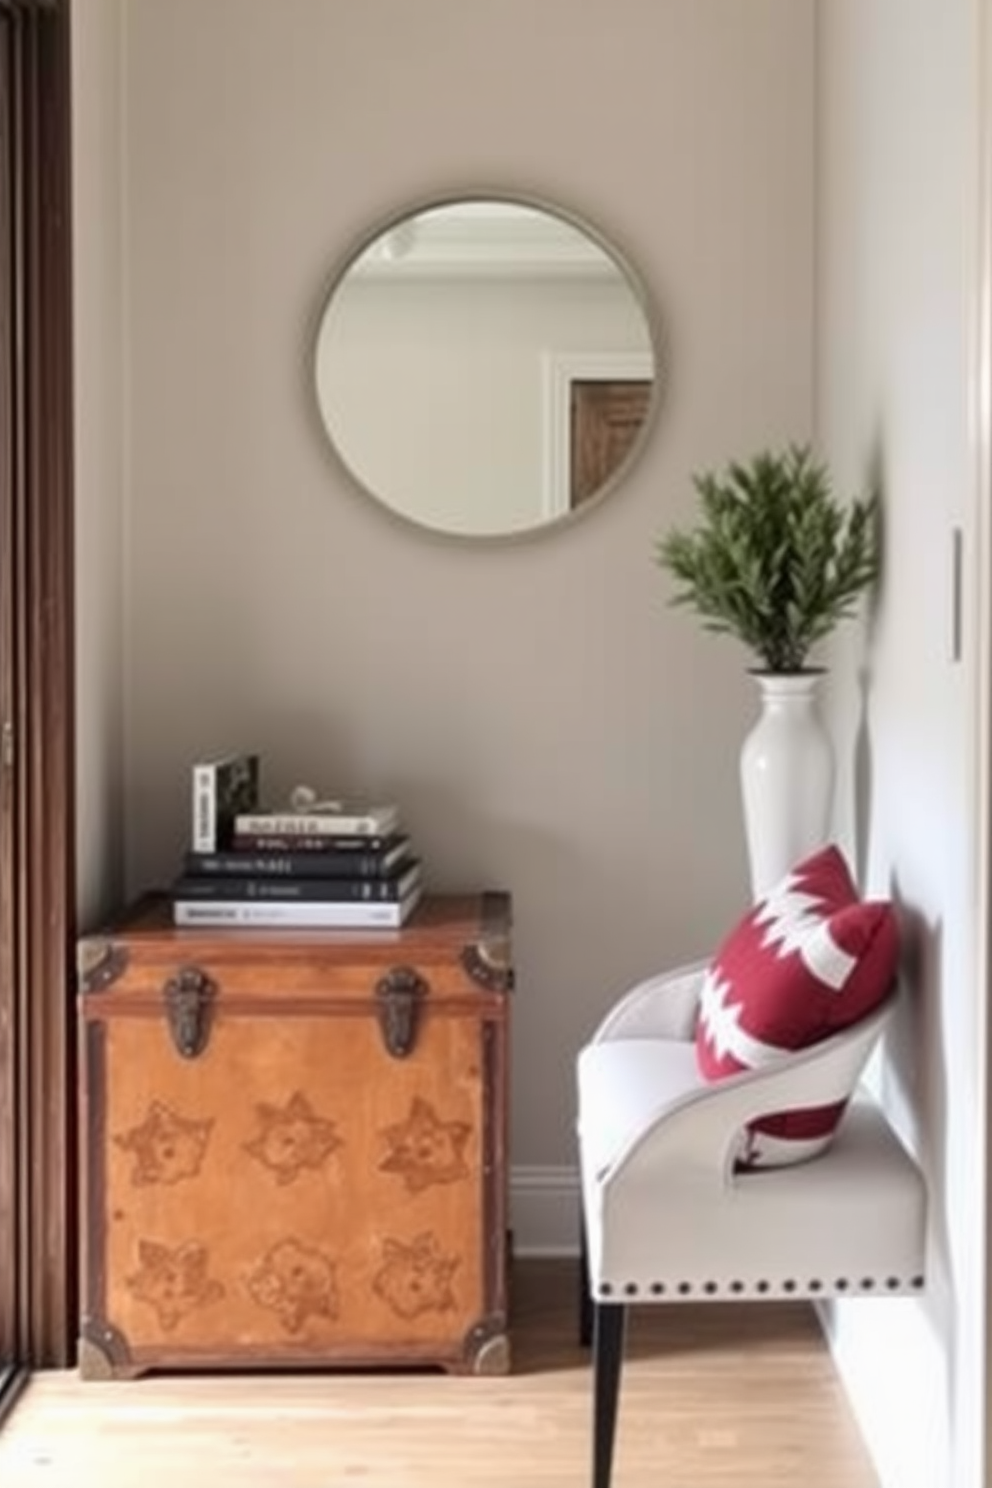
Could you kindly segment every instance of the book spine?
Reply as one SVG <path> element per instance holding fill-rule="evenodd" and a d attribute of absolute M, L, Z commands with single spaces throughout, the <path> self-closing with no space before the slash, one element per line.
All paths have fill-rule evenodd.
<path fill-rule="evenodd" d="M 418 891 L 404 901 L 393 903 L 266 902 L 243 900 L 173 900 L 173 922 L 180 926 L 204 926 L 215 927 L 234 926 L 359 929 L 364 928 L 396 928 L 404 923 L 419 899 Z"/>
<path fill-rule="evenodd" d="M 408 844 L 404 842 L 385 851 L 323 850 L 309 849 L 303 852 L 277 850 L 269 851 L 234 850 L 208 853 L 191 851 L 185 855 L 185 871 L 188 876 L 277 878 L 281 877 L 324 878 L 366 878 L 377 879 L 386 877 L 411 857 Z"/>
<path fill-rule="evenodd" d="M 263 854 L 322 854 L 328 852 L 359 852 L 376 853 L 387 849 L 395 840 L 393 833 L 369 835 L 363 834 L 301 835 L 246 832 L 235 827 L 231 847 L 238 854 L 253 852 Z"/>
<path fill-rule="evenodd" d="M 235 834 L 256 834 L 294 839 L 314 837 L 325 838 L 340 836 L 372 837 L 382 835 L 394 826 L 396 819 L 395 813 L 343 815 L 295 813 L 239 813 L 234 822 Z"/>
<path fill-rule="evenodd" d="M 420 870 L 396 878 L 372 879 L 326 878 L 301 878 L 183 877 L 176 881 L 172 889 L 173 898 L 208 902 L 228 900 L 296 902 L 394 902 L 402 898 L 414 886 Z"/>
<path fill-rule="evenodd" d="M 196 764 L 193 769 L 193 806 L 192 839 L 193 849 L 200 852 L 213 852 L 217 846 L 217 765 L 209 763 Z"/>

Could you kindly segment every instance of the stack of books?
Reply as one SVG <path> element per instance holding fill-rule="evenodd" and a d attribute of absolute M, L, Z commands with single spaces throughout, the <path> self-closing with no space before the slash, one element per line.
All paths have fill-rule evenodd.
<path fill-rule="evenodd" d="M 172 916 L 176 925 L 278 927 L 397 928 L 406 922 L 423 894 L 422 866 L 395 804 L 350 800 L 317 800 L 305 787 L 294 793 L 291 806 L 267 811 L 259 805 L 259 761 L 257 755 L 235 755 L 193 766 L 192 838 L 181 873 L 171 885 Z"/>

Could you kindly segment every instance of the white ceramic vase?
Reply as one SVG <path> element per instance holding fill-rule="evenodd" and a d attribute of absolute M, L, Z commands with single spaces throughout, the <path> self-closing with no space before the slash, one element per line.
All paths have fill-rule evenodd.
<path fill-rule="evenodd" d="M 834 761 L 831 740 L 817 712 L 816 696 L 820 673 L 808 672 L 785 675 L 754 673 L 761 692 L 762 711 L 757 723 L 744 740 L 740 761 L 744 818 L 753 897 L 756 901 L 778 882 L 795 863 L 827 842 L 833 805 Z"/>

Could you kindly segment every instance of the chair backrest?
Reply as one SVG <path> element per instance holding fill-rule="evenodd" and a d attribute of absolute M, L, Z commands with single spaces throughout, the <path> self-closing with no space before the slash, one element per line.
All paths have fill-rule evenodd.
<path fill-rule="evenodd" d="M 822 1040 L 789 1053 L 780 1061 L 755 1070 L 744 1071 L 731 1079 L 771 1084 L 774 1071 L 793 1076 L 801 1091 L 796 1100 L 789 1103 L 791 1107 L 809 1107 L 843 1099 L 853 1091 L 897 1004 L 899 987 L 894 983 L 883 1001 L 862 1018 Z"/>
<path fill-rule="evenodd" d="M 720 1186 L 731 1181 L 741 1147 L 741 1134 L 754 1122 L 781 1112 L 840 1105 L 848 1100 L 894 1007 L 895 990 L 865 1018 L 818 1043 L 792 1053 L 778 1063 L 751 1070 L 743 1070 L 710 1085 L 695 1078 L 675 1090 L 659 1085 L 651 1102 L 637 1099 L 636 1086 L 645 1087 L 645 1076 L 641 1072 L 630 1087 L 625 1070 L 629 1058 L 632 1075 L 636 1065 L 646 1058 L 650 1072 L 651 1054 L 628 1044 L 629 1056 L 625 1056 L 622 1044 L 607 1045 L 595 1059 L 602 1072 L 591 1087 L 600 1089 L 592 1107 L 604 1110 L 632 1096 L 633 1120 L 627 1127 L 624 1140 L 613 1147 L 610 1160 L 602 1166 L 601 1175 L 607 1185 L 625 1169 L 632 1176 L 640 1169 L 662 1167 L 670 1171 L 684 1161 L 689 1171 L 707 1171 Z"/>

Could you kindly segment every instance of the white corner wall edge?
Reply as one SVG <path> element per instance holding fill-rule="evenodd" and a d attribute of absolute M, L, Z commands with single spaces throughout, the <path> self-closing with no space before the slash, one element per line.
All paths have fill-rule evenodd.
<path fill-rule="evenodd" d="M 580 1207 L 578 1169 L 566 1166 L 524 1166 L 511 1169 L 509 1203 L 514 1255 L 528 1257 L 577 1255 L 579 1250 Z"/>
<path fill-rule="evenodd" d="M 945 1363 L 942 1351 L 918 1298 L 874 1298 L 817 1305 L 816 1309 L 845 1393 L 882 1488 L 952 1488 L 946 1475 L 951 1458 Z M 884 1308 L 886 1326 L 881 1336 L 878 1326 L 878 1308 Z M 915 1423 L 912 1433 L 906 1430 L 907 1419 Z M 899 1360 L 898 1373 L 893 1370 L 893 1360 Z"/>

